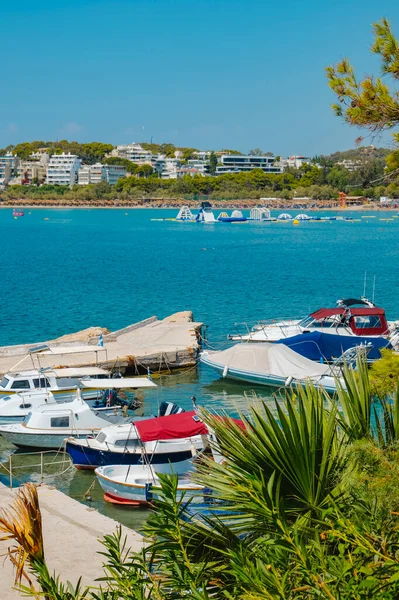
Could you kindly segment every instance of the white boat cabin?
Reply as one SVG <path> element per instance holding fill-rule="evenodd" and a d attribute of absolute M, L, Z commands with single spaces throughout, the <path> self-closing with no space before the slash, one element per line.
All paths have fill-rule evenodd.
<path fill-rule="evenodd" d="M 68 368 L 37 370 L 31 370 L 16 372 L 9 372 L 4 375 L 0 383 L 0 397 L 14 393 L 24 392 L 38 390 L 42 390 L 54 392 L 65 390 L 76 389 L 79 385 L 81 378 L 100 379 L 105 379 L 109 377 L 109 373 L 105 370 L 98 367 L 83 367 L 79 368 Z"/>

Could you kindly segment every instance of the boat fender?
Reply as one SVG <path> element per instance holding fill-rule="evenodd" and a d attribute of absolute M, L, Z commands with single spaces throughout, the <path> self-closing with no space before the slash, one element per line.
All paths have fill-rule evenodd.
<path fill-rule="evenodd" d="M 153 500 L 152 488 L 152 484 L 151 482 L 147 482 L 145 485 L 145 499 L 148 503 L 149 502 Z"/>
<path fill-rule="evenodd" d="M 228 372 L 228 365 L 224 365 L 226 366 L 224 367 L 222 375 L 224 379 L 227 376 Z"/>
<path fill-rule="evenodd" d="M 284 385 L 286 386 L 284 387 L 287 387 L 292 383 L 293 379 L 292 375 L 291 377 L 290 375 L 285 381 Z"/>

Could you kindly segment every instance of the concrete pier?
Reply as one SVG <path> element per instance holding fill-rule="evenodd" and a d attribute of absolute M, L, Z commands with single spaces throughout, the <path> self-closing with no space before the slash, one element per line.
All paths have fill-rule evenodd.
<path fill-rule="evenodd" d="M 115 532 L 119 524 L 115 521 L 106 517 L 58 491 L 46 486 L 39 486 L 39 499 L 42 517 L 44 536 L 44 544 L 46 560 L 50 570 L 59 574 L 63 582 L 69 581 L 75 584 L 81 575 L 83 585 L 95 585 L 95 579 L 103 575 L 102 565 L 105 558 L 98 554 L 104 549 L 99 540 L 105 535 Z M 19 600 L 23 597 L 13 588 L 15 573 L 10 561 L 3 556 L 12 542 L 0 542 L 0 564 L 1 600 Z M 140 551 L 143 546 L 143 537 L 132 530 L 123 527 L 123 535 L 127 536 L 127 545 L 134 551 Z M 12 503 L 16 493 L 0 483 L 0 506 L 5 509 Z"/>
<path fill-rule="evenodd" d="M 192 311 L 183 311 L 161 320 L 154 316 L 114 332 L 109 333 L 105 330 L 98 327 L 94 327 L 50 341 L 11 346 L 0 347 L 0 375 L 8 372 L 27 355 L 32 346 L 45 344 L 57 349 L 57 347 L 70 348 L 86 345 L 92 345 L 96 349 L 101 332 L 103 336 L 103 341 L 106 352 L 98 352 L 98 365 L 130 374 L 145 373 L 148 367 L 152 372 L 187 367 L 195 365 L 203 323 L 193 321 Z M 75 367 L 92 366 L 96 364 L 96 354 L 92 352 L 47 355 L 41 354 L 34 355 L 35 366 L 39 363 L 40 367 Z M 18 370 L 33 369 L 32 362 L 29 357 L 18 366 Z"/>

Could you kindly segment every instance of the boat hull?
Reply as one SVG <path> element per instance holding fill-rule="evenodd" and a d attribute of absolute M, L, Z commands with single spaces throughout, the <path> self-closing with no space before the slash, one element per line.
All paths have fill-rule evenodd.
<path fill-rule="evenodd" d="M 130 501 L 141 504 L 156 501 L 159 497 L 161 490 L 158 478 L 153 481 L 149 478 L 147 469 L 143 466 L 142 475 L 131 477 L 128 469 L 126 473 L 126 481 L 117 480 L 113 475 L 113 466 L 101 468 L 96 470 L 96 476 L 105 494 L 109 497 L 122 501 Z M 182 479 L 178 481 L 177 492 L 177 499 L 181 498 L 183 494 L 186 499 L 193 498 L 203 502 L 203 487 L 198 485 L 193 484 L 187 479 Z M 178 469 L 179 469 L 179 462 L 169 466 L 164 471 L 171 473 L 171 469 Z M 181 468 L 185 473 L 187 470 L 182 462 Z M 178 474 L 178 470 L 174 471 Z"/>
<path fill-rule="evenodd" d="M 77 433 L 70 430 L 63 433 L 56 434 L 20 432 L 14 431 L 1 431 L 0 433 L 6 441 L 18 447 L 27 448 L 52 449 L 57 450 L 64 446 L 64 440 L 73 434 Z M 85 438 L 89 435 L 96 435 L 99 430 L 89 431 L 81 434 L 81 438 Z"/>
<path fill-rule="evenodd" d="M 324 377 L 320 379 L 309 378 L 306 380 L 301 380 L 291 379 L 288 383 L 288 380 L 282 377 L 273 376 L 272 374 L 265 374 L 254 372 L 244 371 L 234 368 L 228 367 L 226 373 L 226 365 L 216 363 L 206 358 L 201 356 L 201 362 L 215 370 L 224 378 L 277 388 L 282 388 L 286 387 L 295 389 L 310 382 L 317 387 L 321 386 L 329 393 L 336 393 L 336 384 L 333 377 Z"/>
<path fill-rule="evenodd" d="M 93 469 L 103 466 L 116 465 L 137 465 L 142 464 L 142 452 L 118 452 L 106 451 L 88 447 L 66 441 L 66 449 L 77 469 Z M 154 453 L 149 456 L 149 462 L 154 465 L 159 465 L 173 463 L 180 461 L 185 461 L 192 458 L 192 451 L 179 451 L 181 452 L 163 453 Z"/>

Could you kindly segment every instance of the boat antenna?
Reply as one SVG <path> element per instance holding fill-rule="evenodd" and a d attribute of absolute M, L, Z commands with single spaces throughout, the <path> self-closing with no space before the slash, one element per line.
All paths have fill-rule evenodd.
<path fill-rule="evenodd" d="M 363 296 L 364 298 L 366 297 L 366 293 L 367 277 L 367 271 L 365 271 L 364 278 L 364 287 Z"/>
<path fill-rule="evenodd" d="M 375 291 L 376 279 L 376 275 L 374 275 L 373 285 L 372 302 L 374 305 L 375 301 Z"/>

